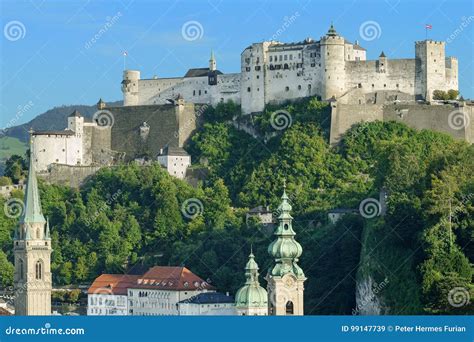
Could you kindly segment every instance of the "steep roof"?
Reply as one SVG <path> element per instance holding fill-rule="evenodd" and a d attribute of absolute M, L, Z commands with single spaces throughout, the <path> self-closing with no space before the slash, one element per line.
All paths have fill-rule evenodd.
<path fill-rule="evenodd" d="M 88 294 L 107 294 L 122 295 L 126 295 L 128 288 L 136 284 L 137 280 L 142 276 L 140 275 L 111 274 L 103 274 L 96 278 L 88 290 Z"/>
<path fill-rule="evenodd" d="M 184 149 L 180 147 L 166 146 L 163 150 L 163 152 L 159 154 L 161 155 L 176 156 L 189 156 L 189 155 Z"/>
<path fill-rule="evenodd" d="M 33 155 L 31 152 L 27 182 L 24 201 L 25 205 L 24 211 L 19 222 L 24 223 L 47 223 L 42 213 L 39 193 L 36 175 L 32 156 Z"/>
<path fill-rule="evenodd" d="M 204 304 L 211 304 L 234 303 L 234 300 L 233 296 L 230 296 L 222 293 L 216 292 L 204 292 L 190 298 L 181 301 L 178 303 Z"/>
<path fill-rule="evenodd" d="M 186 73 L 184 77 L 197 77 L 208 76 L 209 72 L 211 72 L 209 68 L 190 68 Z M 213 71 L 217 74 L 222 74 L 222 72 L 218 70 L 215 70 L 217 71 Z"/>
<path fill-rule="evenodd" d="M 75 110 L 67 117 L 80 117 L 82 116 L 79 111 Z"/>

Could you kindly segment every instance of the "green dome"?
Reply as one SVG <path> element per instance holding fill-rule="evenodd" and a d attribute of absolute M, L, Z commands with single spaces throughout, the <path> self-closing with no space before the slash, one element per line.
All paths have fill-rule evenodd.
<path fill-rule="evenodd" d="M 296 240 L 292 239 L 277 239 L 270 244 L 268 248 L 268 253 L 272 256 L 277 259 L 296 259 L 300 257 L 302 253 L 302 248 L 300 244 Z"/>
<path fill-rule="evenodd" d="M 236 307 L 268 307 L 268 295 L 266 290 L 258 284 L 254 284 L 250 285 L 246 285 L 239 289 L 236 295 L 235 300 Z"/>
<path fill-rule="evenodd" d="M 259 268 L 257 263 L 255 262 L 253 252 L 249 256 L 249 260 L 246 265 L 245 269 L 246 281 L 245 285 L 237 291 L 235 298 L 236 307 L 246 307 L 259 308 L 268 306 L 268 296 L 267 292 L 264 288 L 260 286 L 258 279 L 258 270 Z"/>

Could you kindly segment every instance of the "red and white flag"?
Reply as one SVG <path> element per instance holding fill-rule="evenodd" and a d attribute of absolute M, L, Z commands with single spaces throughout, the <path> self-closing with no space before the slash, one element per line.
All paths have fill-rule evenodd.
<path fill-rule="evenodd" d="M 432 29 L 432 25 L 430 24 L 425 24 L 425 28 L 428 29 Z"/>

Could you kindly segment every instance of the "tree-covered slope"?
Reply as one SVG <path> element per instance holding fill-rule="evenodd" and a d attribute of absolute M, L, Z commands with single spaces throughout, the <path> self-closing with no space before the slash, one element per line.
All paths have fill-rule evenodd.
<path fill-rule="evenodd" d="M 384 309 L 379 313 L 404 314 L 433 313 L 474 313 L 472 305 L 457 305 L 462 295 L 473 297 L 472 273 L 473 253 L 473 147 L 444 135 L 428 131 L 418 132 L 398 123 L 365 123 L 352 127 L 338 148 L 330 148 L 324 132 L 326 105 L 311 100 L 278 108 L 290 114 L 293 123 L 284 129 L 272 130 L 270 110 L 254 120 L 261 136 L 272 137 L 267 140 L 254 138 L 236 128 L 229 121 L 235 113 L 233 105 L 221 105 L 206 114 L 206 124 L 195 134 L 187 147 L 195 163 L 203 163 L 209 167 L 209 177 L 197 189 L 170 176 L 157 164 L 144 167 L 131 164 L 101 170 L 80 190 L 41 184 L 41 194 L 44 212 L 50 218 L 54 243 L 53 270 L 55 284 L 87 283 L 103 272 L 135 273 L 150 265 L 185 265 L 223 291 L 235 292 L 244 282 L 244 268 L 251 245 L 263 276 L 272 262 L 266 250 L 273 237 L 254 220 L 246 222 L 245 214 L 249 207 L 268 204 L 274 210 L 279 203 L 284 178 L 293 208 L 294 228 L 303 247 L 300 263 L 308 279 L 305 284 L 305 310 L 307 314 L 341 314 L 364 313 L 368 306 Z M 387 215 L 370 218 L 355 214 L 346 216 L 334 225 L 327 221 L 327 210 L 336 207 L 357 208 L 362 200 L 377 196 L 383 186 L 388 194 Z M 18 219 L 5 217 L 0 215 L 0 255 L 1 283 L 11 283 L 12 231 Z"/>

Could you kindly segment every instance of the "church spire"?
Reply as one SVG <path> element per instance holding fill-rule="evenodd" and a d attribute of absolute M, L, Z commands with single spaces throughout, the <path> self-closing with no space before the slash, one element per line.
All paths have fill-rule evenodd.
<path fill-rule="evenodd" d="M 33 130 L 30 128 L 30 149 L 29 168 L 25 196 L 24 200 L 25 208 L 22 217 L 21 215 L 20 223 L 45 223 L 46 221 L 42 213 L 38 187 L 34 164 L 34 157 L 32 139 Z"/>

